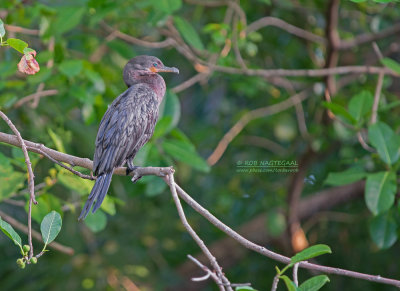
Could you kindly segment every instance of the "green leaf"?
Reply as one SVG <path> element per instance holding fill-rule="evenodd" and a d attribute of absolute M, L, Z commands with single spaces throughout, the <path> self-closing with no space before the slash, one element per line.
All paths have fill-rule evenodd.
<path fill-rule="evenodd" d="M 58 173 L 57 178 L 63 185 L 69 189 L 70 189 L 77 192 L 82 195 L 85 195 L 90 193 L 94 185 L 94 181 L 83 179 L 64 169 L 59 166 L 56 167 L 60 169 Z"/>
<path fill-rule="evenodd" d="M 370 112 L 373 104 L 373 98 L 372 94 L 368 91 L 363 91 L 353 97 L 352 97 L 349 103 L 348 110 L 351 116 L 355 119 L 357 123 L 360 123 L 365 115 Z"/>
<path fill-rule="evenodd" d="M 61 203 L 59 198 L 52 194 L 46 193 L 41 195 L 36 199 L 38 203 L 38 204 L 33 207 L 32 208 L 32 218 L 39 223 L 43 220 L 46 215 L 53 210 L 54 210 L 61 213 L 62 211 Z M 29 201 L 27 201 L 25 205 L 25 210 L 28 214 L 29 205 Z"/>
<path fill-rule="evenodd" d="M 69 31 L 75 27 L 80 23 L 85 11 L 85 8 L 73 7 L 61 7 L 59 11 L 55 21 L 53 22 L 49 31 L 50 34 L 60 35 L 64 33 Z"/>
<path fill-rule="evenodd" d="M 235 291 L 258 291 L 250 286 L 239 286 L 241 287 L 237 287 L 236 286 Z"/>
<path fill-rule="evenodd" d="M 105 212 L 111 215 L 115 215 L 116 213 L 115 203 L 113 199 L 113 198 L 108 195 L 106 195 L 105 198 L 102 203 L 100 208 Z"/>
<path fill-rule="evenodd" d="M 10 238 L 14 243 L 16 245 L 20 247 L 20 248 L 22 252 L 22 245 L 21 238 L 11 225 L 6 222 L 0 217 L 0 228 L 4 234 Z"/>
<path fill-rule="evenodd" d="M 160 119 L 157 123 L 153 136 L 156 138 L 163 136 L 168 133 L 177 126 L 181 115 L 181 109 L 179 100 L 176 94 L 175 94 L 167 90 L 167 94 L 160 106 Z"/>
<path fill-rule="evenodd" d="M 86 225 L 90 230 L 94 232 L 98 232 L 102 230 L 106 227 L 107 222 L 107 218 L 103 211 L 99 210 L 98 210 L 94 213 L 92 213 L 90 212 L 84 221 Z"/>
<path fill-rule="evenodd" d="M 48 128 L 48 133 L 50 136 L 57 150 L 63 153 L 65 153 L 66 152 L 63 144 L 62 138 L 58 135 L 50 128 Z"/>
<path fill-rule="evenodd" d="M 393 205 L 395 199 L 395 195 L 397 190 L 396 179 L 396 175 L 392 172 L 379 172 L 377 173 L 369 174 L 367 177 L 365 189 L 365 199 L 367 206 L 371 212 L 375 215 L 377 215 L 386 211 Z"/>
<path fill-rule="evenodd" d="M 55 211 L 52 211 L 44 217 L 41 223 L 40 227 L 43 240 L 45 244 L 45 246 L 52 242 L 57 236 L 59 233 L 61 229 L 62 223 L 62 219 L 59 213 Z"/>
<path fill-rule="evenodd" d="M 296 291 L 296 287 L 293 281 L 291 281 L 291 279 L 285 275 L 281 275 L 283 276 L 278 277 L 283 280 L 286 286 L 289 291 Z"/>
<path fill-rule="evenodd" d="M 66 76 L 66 77 L 71 78 L 77 75 L 82 71 L 83 65 L 83 64 L 81 60 L 69 60 L 62 62 L 59 66 L 59 68 L 60 72 Z"/>
<path fill-rule="evenodd" d="M 26 179 L 26 175 L 21 172 L 15 171 L 11 165 L 10 159 L 1 153 L 0 154 L 0 201 L 11 196 L 13 194 L 24 185 L 24 180 Z"/>
<path fill-rule="evenodd" d="M 345 119 L 352 124 L 355 124 L 356 122 L 356 121 L 348 111 L 342 106 L 338 104 L 330 102 L 323 102 L 324 107 L 332 111 L 335 115 L 343 117 Z"/>
<path fill-rule="evenodd" d="M 380 60 L 383 65 L 392 70 L 395 72 L 400 74 L 400 63 L 392 59 L 388 58 L 384 58 Z"/>
<path fill-rule="evenodd" d="M 161 194 L 164 191 L 167 186 L 165 182 L 161 179 L 158 177 L 152 176 L 150 179 L 150 181 L 147 181 L 146 186 L 145 192 L 146 196 L 151 197 Z"/>
<path fill-rule="evenodd" d="M 4 37 L 5 33 L 5 30 L 3 21 L 0 19 L 0 36 L 1 38 Z"/>
<path fill-rule="evenodd" d="M 128 60 L 131 59 L 134 54 L 133 50 L 132 45 L 128 45 L 126 42 L 116 39 L 109 42 L 107 42 L 107 46 L 124 58 Z"/>
<path fill-rule="evenodd" d="M 14 38 L 11 38 L 7 39 L 7 44 L 8 42 L 9 46 L 13 48 L 19 52 L 23 54 L 26 47 L 28 47 L 28 44 L 25 42 L 19 39 Z"/>
<path fill-rule="evenodd" d="M 164 13 L 169 15 L 176 11 L 180 9 L 182 5 L 182 0 L 152 0 L 152 5 L 153 5 L 155 10 L 158 10 Z"/>
<path fill-rule="evenodd" d="M 32 52 L 36 52 L 34 50 L 28 47 L 27 47 L 23 49 L 23 53 L 26 55 L 28 55 Z"/>
<path fill-rule="evenodd" d="M 365 171 L 361 168 L 357 167 L 353 167 L 341 172 L 332 172 L 328 174 L 328 176 L 324 182 L 324 184 L 330 185 L 333 186 L 339 186 L 349 184 L 360 180 L 367 176 Z"/>
<path fill-rule="evenodd" d="M 307 248 L 298 253 L 291 258 L 290 266 L 291 265 L 295 265 L 293 264 L 319 256 L 328 253 L 332 253 L 332 252 L 329 246 L 323 244 L 319 244 Z"/>
<path fill-rule="evenodd" d="M 330 282 L 328 276 L 324 275 L 317 275 L 319 276 L 315 276 L 307 280 L 300 285 L 298 289 L 300 291 L 316 291 L 323 287 L 327 282 Z"/>
<path fill-rule="evenodd" d="M 183 141 L 177 140 L 165 140 L 162 145 L 166 153 L 170 155 L 175 159 L 191 166 L 196 169 L 205 172 L 209 172 L 210 168 L 206 161 L 201 157 L 197 154 L 192 144 Z"/>
<path fill-rule="evenodd" d="M 203 50 L 204 48 L 203 44 L 199 36 L 194 28 L 189 22 L 184 19 L 177 16 L 175 16 L 174 19 L 174 23 L 175 23 L 178 30 L 186 42 L 187 42 L 196 49 Z"/>
<path fill-rule="evenodd" d="M 397 225 L 393 218 L 387 213 L 382 214 L 374 217 L 370 222 L 369 229 L 371 237 L 375 244 L 381 249 L 386 249 L 392 246 L 396 242 L 398 237 L 397 232 Z"/>
<path fill-rule="evenodd" d="M 400 154 L 400 137 L 394 133 L 394 131 L 386 124 L 382 122 L 378 122 L 368 127 L 368 136 L 371 143 L 377 150 L 380 157 L 387 164 L 391 165 L 396 162 L 399 158 Z"/>

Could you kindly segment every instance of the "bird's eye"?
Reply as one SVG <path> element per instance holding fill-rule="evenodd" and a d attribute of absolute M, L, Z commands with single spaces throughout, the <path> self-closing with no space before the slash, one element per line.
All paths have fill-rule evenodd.
<path fill-rule="evenodd" d="M 157 63 L 153 63 L 153 66 L 156 67 L 159 65 Z"/>

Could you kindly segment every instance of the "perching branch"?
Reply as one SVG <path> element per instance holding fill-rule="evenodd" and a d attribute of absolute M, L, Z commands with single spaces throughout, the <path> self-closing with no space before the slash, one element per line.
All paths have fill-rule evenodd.
<path fill-rule="evenodd" d="M 279 262 L 287 264 L 290 262 L 290 258 L 271 251 L 264 247 L 249 241 L 226 225 L 214 216 L 206 209 L 199 204 L 192 198 L 178 185 L 174 183 L 175 188 L 178 195 L 181 198 L 191 207 L 197 212 L 208 220 L 212 224 L 245 247 L 267 257 Z M 389 285 L 395 286 L 400 288 L 400 281 L 398 280 L 386 278 L 379 275 L 371 275 L 347 270 L 343 269 L 323 266 L 306 262 L 300 262 L 299 267 L 329 274 L 333 274 L 355 278 Z M 61 153 L 43 146 L 42 150 L 46 151 L 47 153 L 61 162 L 73 161 L 77 162 L 76 165 L 92 170 L 92 166 L 93 164 L 91 160 Z M 152 175 L 159 176 L 164 178 L 170 174 L 171 174 L 171 167 L 147 167 L 134 170 L 140 175 Z M 20 146 L 16 141 L 16 137 L 11 135 L 5 134 L 0 132 L 0 142 L 6 143 L 17 146 Z M 126 167 L 120 167 L 115 170 L 113 174 L 122 175 L 126 175 Z M 32 145 L 32 151 L 37 152 L 35 145 L 39 145 L 26 140 L 24 144 Z M 167 180 L 168 186 L 172 181 Z M 60 160 L 56 157 L 62 158 Z"/>

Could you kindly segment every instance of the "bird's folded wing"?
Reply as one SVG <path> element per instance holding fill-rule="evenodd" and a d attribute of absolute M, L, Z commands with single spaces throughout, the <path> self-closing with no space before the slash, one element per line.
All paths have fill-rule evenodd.
<path fill-rule="evenodd" d="M 146 143 L 153 133 L 158 116 L 158 101 L 155 92 L 148 86 L 144 84 L 138 84 L 129 88 L 117 98 L 114 101 L 109 107 L 104 115 L 99 128 L 96 140 L 96 148 L 94 158 L 94 173 L 97 174 L 111 171 L 115 168 L 121 166 L 125 163 L 127 157 L 131 157 L 138 149 Z"/>

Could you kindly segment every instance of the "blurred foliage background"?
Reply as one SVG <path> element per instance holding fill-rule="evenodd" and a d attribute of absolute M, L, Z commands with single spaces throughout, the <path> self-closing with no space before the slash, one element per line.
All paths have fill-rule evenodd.
<path fill-rule="evenodd" d="M 0 17 L 6 25 L 6 37 L 22 38 L 36 52 L 41 71 L 30 77 L 16 72 L 21 54 L 6 47 L 0 47 L 0 107 L 16 125 L 24 138 L 75 156 L 92 158 L 98 125 L 108 105 L 126 89 L 122 76 L 122 68 L 130 58 L 140 54 L 155 55 L 167 65 L 180 68 L 180 75 L 164 76 L 168 89 L 159 122 L 154 136 L 137 157 L 136 164 L 146 166 L 175 166 L 177 183 L 195 199 L 233 229 L 249 234 L 249 238 L 282 254 L 292 255 L 298 244 L 324 243 L 332 248 L 333 254 L 316 259 L 317 263 L 395 278 L 399 278 L 397 237 L 399 222 L 396 179 L 398 151 L 393 151 L 393 161 L 389 162 L 379 156 L 380 149 L 399 130 L 398 107 L 399 88 L 394 77 L 385 75 L 377 119 L 389 125 L 389 132 L 381 124 L 373 130 L 387 133 L 384 139 L 376 141 L 369 127 L 372 101 L 377 81 L 377 74 L 353 74 L 334 77 L 339 89 L 331 94 L 335 105 L 324 103 L 325 77 L 269 78 L 225 71 L 209 64 L 246 69 L 313 69 L 325 67 L 329 51 L 325 42 L 305 40 L 274 26 L 263 27 L 246 34 L 248 25 L 265 16 L 278 18 L 323 38 L 326 34 L 329 1 L 307 0 L 198 1 L 190 0 L 115 0 L 57 1 L 1 0 Z M 99 211 L 84 222 L 77 222 L 78 213 L 94 183 L 71 174 L 39 155 L 32 154 L 39 204 L 33 208 L 34 229 L 38 230 L 41 219 L 51 210 L 61 212 L 64 224 L 57 241 L 74 249 L 75 254 L 71 256 L 52 250 L 39 259 L 38 264 L 21 270 L 14 264 L 19 252 L 4 235 L 0 235 L 0 290 L 134 290 L 132 283 L 144 290 L 216 290 L 214 284 L 190 283 L 190 277 L 204 275 L 187 260 L 186 254 L 196 255 L 200 251 L 180 222 L 169 192 L 162 179 L 147 176 L 134 186 L 127 177 L 113 177 L 109 195 Z M 212 245 L 227 276 L 233 282 L 249 282 L 258 290 L 270 289 L 277 263 L 224 240 L 226 236 L 188 207 L 184 207 L 190 223 L 207 245 Z M 362 195 L 354 195 L 339 205 L 313 208 L 301 223 L 299 236 L 295 237 L 285 218 L 293 206 L 290 201 L 294 186 L 300 182 L 302 199 L 311 197 L 320 191 L 367 178 L 372 183 L 381 178 L 368 174 L 391 172 L 389 189 L 377 197 L 385 205 L 365 203 Z M 338 35 L 344 40 L 397 27 L 400 11 L 395 3 L 377 3 L 370 1 L 340 1 Z M 0 144 L 0 210 L 26 224 L 27 183 L 24 160 L 20 149 Z M 301 108 L 293 106 L 279 113 L 254 119 L 246 125 L 215 164 L 206 161 L 223 136 L 241 117 L 252 110 L 280 103 L 301 90 L 309 90 Z M 299 173 L 237 173 L 237 163 L 263 160 L 296 160 L 299 164 Z M 341 51 L 337 65 L 381 65 L 371 45 L 367 42 Z M 344 277 L 330 276 L 331 281 L 323 290 L 392 290 L 392 287 Z M 385 57 L 399 60 L 399 31 L 380 37 L 377 42 Z M 368 130 L 370 142 L 379 152 L 368 152 L 359 142 L 356 133 Z M 50 95 L 20 103 L 23 97 L 50 89 Z M 197 82 L 185 88 L 178 85 L 198 74 Z M 311 276 L 308 271 L 300 270 L 300 281 Z M 352 108 L 363 108 L 358 119 L 354 117 Z M 349 172 L 328 178 L 329 173 L 350 170 Z M 326 113 L 327 106 L 336 116 L 334 121 Z M 10 133 L 6 124 L 1 122 L 0 131 Z M 392 147 L 399 147 L 398 138 L 393 138 Z M 349 99 L 362 94 L 350 106 Z M 40 248 L 42 242 L 34 241 L 35 247 Z M 362 181 L 358 191 L 364 191 Z"/>

